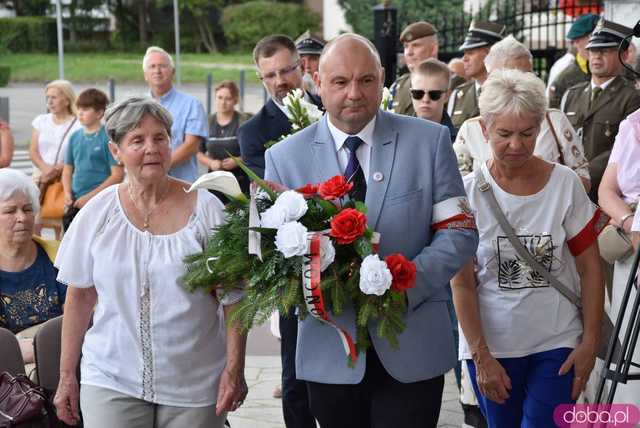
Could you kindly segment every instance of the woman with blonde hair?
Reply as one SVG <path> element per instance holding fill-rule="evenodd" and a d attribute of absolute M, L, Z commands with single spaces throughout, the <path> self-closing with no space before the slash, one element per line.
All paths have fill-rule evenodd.
<path fill-rule="evenodd" d="M 532 74 L 514 70 L 496 70 L 491 73 L 485 83 L 479 101 L 481 127 L 492 155 L 464 179 L 471 209 L 476 219 L 480 241 L 474 262 L 470 262 L 452 280 L 454 303 L 463 334 L 460 341 L 460 358 L 466 361 L 481 409 L 490 427 L 553 427 L 553 413 L 556 405 L 574 402 L 585 385 L 594 366 L 600 338 L 604 288 L 596 239 L 607 218 L 588 198 L 581 181 L 571 168 L 533 156 L 536 142 L 546 111 L 545 88 L 543 82 Z M 580 296 L 582 311 L 568 299 L 568 295 Z"/>

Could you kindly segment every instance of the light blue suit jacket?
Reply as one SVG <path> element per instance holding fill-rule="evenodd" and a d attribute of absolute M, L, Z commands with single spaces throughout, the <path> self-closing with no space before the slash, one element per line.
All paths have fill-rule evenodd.
<path fill-rule="evenodd" d="M 369 325 L 370 337 L 383 365 L 391 376 L 404 383 L 426 380 L 443 374 L 455 365 L 456 359 L 451 325 L 446 305 L 448 284 L 453 275 L 475 254 L 478 243 L 477 231 L 472 229 L 451 229 L 431 230 L 433 204 L 455 197 L 466 196 L 447 128 L 432 122 L 380 111 L 376 117 L 370 160 L 366 199 L 369 226 L 381 233 L 380 256 L 400 252 L 417 264 L 416 286 L 408 291 L 408 310 L 405 318 L 406 328 L 399 338 L 399 349 L 393 349 L 387 341 L 377 336 L 375 322 Z M 325 115 L 320 121 L 278 143 L 266 152 L 266 179 L 282 184 L 289 188 L 297 188 L 309 183 L 318 183 L 341 173 L 334 142 Z M 367 355 L 361 353 L 354 368 L 348 367 L 345 352 L 335 329 L 310 317 L 299 323 L 296 362 L 296 372 L 299 379 L 330 384 L 357 384 L 363 379 Z M 332 318 L 355 338 L 355 311 L 347 306 L 341 316 Z M 382 173 L 383 180 L 377 182 L 372 178 L 375 173 Z"/>

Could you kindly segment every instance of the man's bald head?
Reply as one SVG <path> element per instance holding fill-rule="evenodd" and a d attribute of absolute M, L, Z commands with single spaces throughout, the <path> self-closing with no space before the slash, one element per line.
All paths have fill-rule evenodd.
<path fill-rule="evenodd" d="M 344 132 L 354 135 L 361 131 L 375 116 L 379 109 L 382 95 L 382 88 L 384 80 L 384 71 L 380 62 L 380 58 L 374 45 L 367 39 L 355 34 L 343 34 L 327 44 L 322 52 L 319 65 L 319 70 L 315 75 L 315 81 L 325 108 L 332 124 Z"/>
<path fill-rule="evenodd" d="M 342 53 L 347 50 L 354 48 L 365 48 L 372 56 L 377 65 L 381 68 L 381 60 L 378 52 L 374 44 L 368 39 L 358 34 L 352 33 L 345 33 L 338 36 L 326 44 L 321 54 L 319 68 L 320 69 L 327 58 L 335 54 L 334 50 L 338 49 L 338 53 Z"/>

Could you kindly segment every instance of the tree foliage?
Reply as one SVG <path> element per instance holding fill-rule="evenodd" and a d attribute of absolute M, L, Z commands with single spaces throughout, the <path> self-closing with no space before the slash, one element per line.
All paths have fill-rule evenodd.
<path fill-rule="evenodd" d="M 424 20 L 432 23 L 438 26 L 445 22 L 445 18 L 453 14 L 460 15 L 464 4 L 464 0 L 395 0 L 391 3 L 398 9 L 398 28 L 400 32 L 407 25 L 413 22 Z M 373 39 L 373 13 L 372 8 L 381 2 L 378 0 L 338 0 L 340 5 L 345 11 L 346 20 L 352 27 L 355 32 L 362 34 Z"/>

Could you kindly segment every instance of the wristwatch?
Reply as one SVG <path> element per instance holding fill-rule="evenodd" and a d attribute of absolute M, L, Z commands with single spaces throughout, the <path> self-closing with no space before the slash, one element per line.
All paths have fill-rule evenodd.
<path fill-rule="evenodd" d="M 624 223 L 628 218 L 633 217 L 634 217 L 635 214 L 633 213 L 629 213 L 627 214 L 622 216 L 619 223 L 620 224 L 620 228 L 624 229 Z"/>

